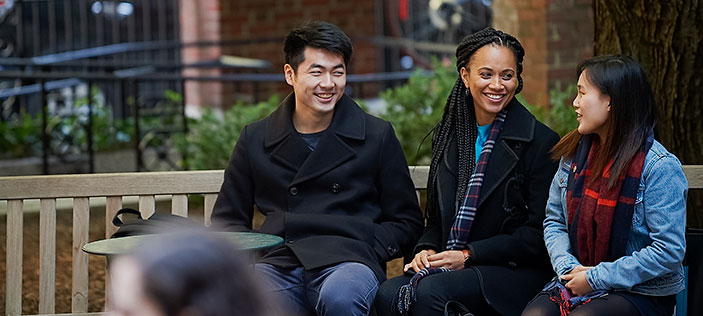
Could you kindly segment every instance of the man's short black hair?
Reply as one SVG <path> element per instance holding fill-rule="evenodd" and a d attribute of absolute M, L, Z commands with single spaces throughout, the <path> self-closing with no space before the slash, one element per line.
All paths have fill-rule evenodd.
<path fill-rule="evenodd" d="M 285 62 L 290 65 L 297 72 L 298 65 L 304 61 L 304 51 L 306 47 L 323 49 L 342 56 L 346 67 L 348 66 L 353 50 L 350 38 L 336 26 L 330 23 L 319 21 L 308 22 L 296 28 L 289 33 L 284 42 Z"/>

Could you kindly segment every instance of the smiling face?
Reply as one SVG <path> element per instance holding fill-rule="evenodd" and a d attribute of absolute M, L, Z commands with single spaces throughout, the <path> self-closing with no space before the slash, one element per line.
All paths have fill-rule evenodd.
<path fill-rule="evenodd" d="M 304 59 L 298 66 L 297 71 L 287 64 L 283 67 L 287 83 L 293 87 L 296 101 L 295 115 L 303 118 L 314 117 L 321 119 L 331 119 L 336 104 L 343 95 L 346 83 L 346 66 L 341 55 L 322 49 L 307 47 L 304 51 Z"/>
<path fill-rule="evenodd" d="M 513 98 L 518 85 L 517 74 L 517 65 L 514 53 L 507 47 L 490 44 L 479 48 L 470 58 L 467 66 L 460 68 L 461 76 L 462 80 L 471 93 L 473 100 L 477 123 L 480 125 L 486 125 L 492 123 L 495 117 Z"/>
<path fill-rule="evenodd" d="M 577 115 L 577 121 L 579 122 L 578 131 L 582 135 L 594 133 L 598 134 L 602 140 L 606 136 L 607 128 L 606 123 L 609 117 L 610 105 L 610 97 L 600 92 L 598 88 L 592 85 L 588 79 L 586 70 L 581 73 L 578 82 L 578 93 L 573 102 L 573 106 Z"/>

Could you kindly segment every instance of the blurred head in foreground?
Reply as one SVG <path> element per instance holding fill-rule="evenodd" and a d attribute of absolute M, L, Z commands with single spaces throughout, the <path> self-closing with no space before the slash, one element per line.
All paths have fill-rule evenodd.
<path fill-rule="evenodd" d="M 272 306 L 270 300 L 264 300 L 258 285 L 244 259 L 249 255 L 244 252 L 236 250 L 231 243 L 212 234 L 198 233 L 162 234 L 147 242 L 131 253 L 116 258 L 110 265 L 110 303 L 108 309 L 111 315 L 142 315 L 146 316 L 177 315 L 198 315 L 202 316 L 235 315 L 280 315 Z"/>

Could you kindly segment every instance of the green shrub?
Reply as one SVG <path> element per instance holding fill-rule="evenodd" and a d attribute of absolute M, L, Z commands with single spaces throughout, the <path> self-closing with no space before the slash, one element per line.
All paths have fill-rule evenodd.
<path fill-rule="evenodd" d="M 129 148 L 133 142 L 134 128 L 134 118 L 120 119 L 114 119 L 110 108 L 105 105 L 102 94 L 96 86 L 91 87 L 92 104 L 92 129 L 93 151 L 105 151 Z M 52 116 L 47 124 L 47 128 L 50 132 L 52 143 L 52 147 L 56 150 L 60 150 L 60 141 L 66 140 L 74 144 L 83 150 L 87 150 L 87 146 L 88 136 L 87 129 L 89 122 L 89 116 L 88 101 L 87 97 L 76 98 L 73 104 L 71 114 L 63 116 Z"/>
<path fill-rule="evenodd" d="M 41 134 L 41 116 L 25 114 L 20 115 L 20 119 L 12 121 L 0 121 L 0 158 L 8 158 L 29 157 L 41 152 L 42 143 Z"/>
<path fill-rule="evenodd" d="M 561 136 L 563 136 L 578 126 L 575 113 L 570 102 L 575 96 L 577 91 L 576 85 L 571 84 L 564 90 L 560 91 L 554 89 L 550 91 L 550 109 L 548 110 L 541 106 L 529 105 L 523 97 L 518 94 L 517 98 L 536 118 L 551 128 Z"/>
<path fill-rule="evenodd" d="M 441 118 L 446 99 L 457 79 L 457 74 L 452 64 L 444 66 L 439 60 L 433 60 L 433 72 L 417 70 L 411 75 L 407 83 L 387 90 L 381 93 L 381 98 L 386 102 L 387 107 L 380 117 L 391 122 L 402 147 L 409 164 L 414 165 L 428 165 L 431 158 L 431 135 L 427 135 Z M 175 142 L 178 151 L 187 158 L 187 168 L 196 170 L 209 169 L 221 169 L 226 167 L 229 157 L 243 127 L 270 114 L 278 106 L 280 99 L 275 95 L 268 100 L 254 105 L 238 103 L 219 115 L 208 108 L 199 119 L 189 119 L 189 131 L 187 135 L 177 138 Z M 574 128 L 576 124 L 573 109 L 564 102 L 574 96 L 576 86 L 569 86 L 564 92 L 550 91 L 552 110 L 545 110 L 541 107 L 529 105 L 521 96 L 517 97 L 536 117 L 562 135 Z M 364 102 L 357 101 L 362 107 Z"/>
<path fill-rule="evenodd" d="M 50 137 L 51 146 L 53 153 L 76 153 L 87 150 L 87 138 L 88 114 L 87 97 L 76 98 L 68 114 L 60 115 L 49 114 L 46 129 Z M 41 113 L 28 114 L 22 112 L 16 120 L 0 121 L 0 158 L 17 158 L 42 155 L 42 122 Z M 134 133 L 134 122 L 132 118 L 125 120 L 113 119 L 110 109 L 104 105 L 101 93 L 97 87 L 93 85 L 91 92 L 93 97 L 92 104 L 92 126 L 94 150 L 99 151 L 111 150 L 129 147 Z"/>
<path fill-rule="evenodd" d="M 395 130 L 409 164 L 414 165 L 428 165 L 431 158 L 431 134 L 423 143 L 423 140 L 441 118 L 443 109 L 447 98 L 457 79 L 457 73 L 452 64 L 444 65 L 435 58 L 432 62 L 433 70 L 431 74 L 421 70 L 416 70 L 411 76 L 406 84 L 382 92 L 381 97 L 387 104 L 387 110 L 379 116 L 391 122 Z"/>
<path fill-rule="evenodd" d="M 222 169 L 226 167 L 230 155 L 244 126 L 268 115 L 279 105 L 280 101 L 279 96 L 275 95 L 266 101 L 253 105 L 245 105 L 239 102 L 219 116 L 209 108 L 205 109 L 200 119 L 189 119 L 189 130 L 187 136 L 175 138 L 176 147 L 183 157 L 187 157 L 187 167 L 194 170 L 215 169 Z"/>

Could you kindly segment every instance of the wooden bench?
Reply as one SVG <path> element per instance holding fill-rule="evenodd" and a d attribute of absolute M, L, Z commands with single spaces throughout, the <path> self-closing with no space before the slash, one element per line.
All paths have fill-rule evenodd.
<path fill-rule="evenodd" d="M 53 314 L 55 310 L 56 230 L 56 198 L 71 198 L 73 202 L 73 236 L 71 309 L 73 313 L 88 313 L 88 255 L 81 251 L 82 246 L 90 240 L 88 236 L 90 204 L 88 198 L 105 197 L 106 233 L 104 237 L 108 238 L 116 229 L 111 222 L 112 216 L 122 207 L 123 197 L 138 196 L 138 204 L 143 217 L 148 217 L 155 212 L 156 196 L 171 195 L 172 214 L 188 217 L 188 194 L 204 194 L 204 223 L 208 226 L 216 197 L 223 180 L 223 171 L 193 171 L 65 175 L 0 177 L 0 201 L 7 200 L 6 304 L 5 315 L 21 315 L 22 299 L 23 202 L 29 199 L 40 199 L 39 223 L 40 233 L 39 314 Z M 703 189 L 703 165 L 683 166 L 691 189 Z M 426 189 L 428 166 L 411 166 L 410 170 L 419 200 L 421 191 Z"/>
<path fill-rule="evenodd" d="M 56 198 L 71 198 L 73 202 L 72 283 L 71 308 L 73 313 L 86 313 L 88 309 L 88 255 L 81 250 L 82 246 L 89 241 L 89 198 L 106 197 L 105 210 L 105 238 L 109 238 L 117 228 L 110 222 L 117 211 L 122 208 L 123 198 L 129 196 L 138 196 L 138 204 L 144 218 L 151 216 L 156 208 L 156 196 L 167 195 L 171 197 L 171 212 L 188 218 L 188 194 L 204 194 L 204 223 L 208 226 L 216 197 L 223 180 L 223 171 L 189 171 L 68 175 L 0 177 L 0 201 L 7 200 L 6 294 L 5 315 L 20 315 L 22 307 L 23 206 L 24 200 L 40 199 L 39 224 L 40 231 L 39 250 L 39 314 L 53 314 L 55 310 L 56 240 Z M 418 192 L 425 189 L 427 180 L 428 166 L 411 167 L 412 177 Z"/>

